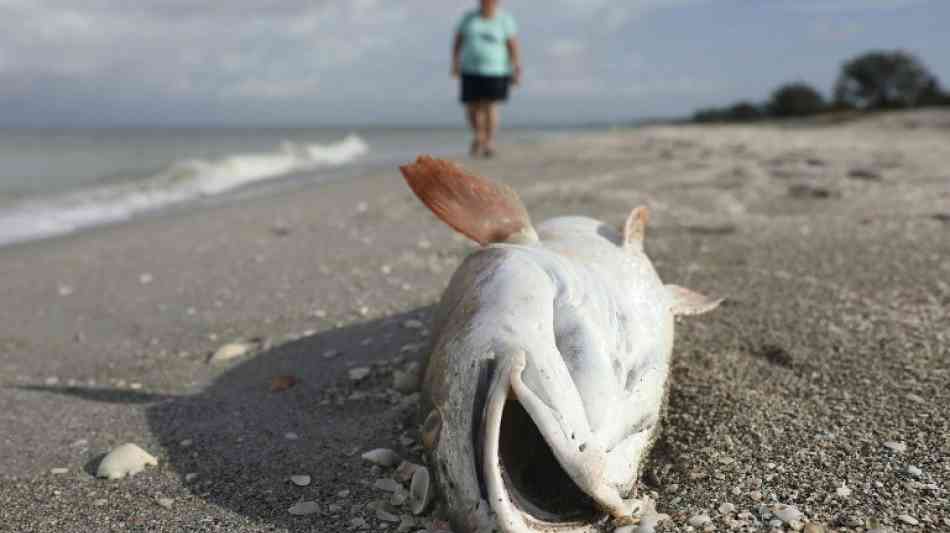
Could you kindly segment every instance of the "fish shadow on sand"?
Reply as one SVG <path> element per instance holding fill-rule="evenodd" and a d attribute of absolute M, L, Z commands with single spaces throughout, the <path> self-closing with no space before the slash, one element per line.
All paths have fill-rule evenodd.
<path fill-rule="evenodd" d="M 402 368 L 412 361 L 421 361 L 430 341 L 416 322 L 406 328 L 406 321 L 413 318 L 428 327 L 432 305 L 369 321 L 328 330 L 265 350 L 232 364 L 199 393 L 192 395 L 167 395 L 124 390 L 36 386 L 31 388 L 109 403 L 146 404 L 145 411 L 150 430 L 159 443 L 160 468 L 175 472 L 186 492 L 259 523 L 306 531 L 328 521 L 330 504 L 341 505 L 344 512 L 331 513 L 352 519 L 351 506 L 383 497 L 372 485 L 372 475 L 367 464 L 361 463 L 360 453 L 375 447 L 390 447 L 407 457 L 414 456 L 398 441 L 400 436 L 414 434 L 412 423 L 416 402 L 392 390 L 392 370 Z M 287 510 L 299 501 L 318 501 L 319 512 L 308 516 L 291 516 Z M 297 384 L 283 391 L 272 391 L 272 378 L 293 375 Z M 371 375 L 359 381 L 351 380 L 346 370 L 361 366 L 370 367 Z M 307 474 L 313 479 L 309 486 L 299 487 L 289 482 L 290 475 Z M 93 476 L 98 461 L 92 461 L 84 469 Z M 327 359 L 324 354 L 332 350 L 340 353 Z"/>

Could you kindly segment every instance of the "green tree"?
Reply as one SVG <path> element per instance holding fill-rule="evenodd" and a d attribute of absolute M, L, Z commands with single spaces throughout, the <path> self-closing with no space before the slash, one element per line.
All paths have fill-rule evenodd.
<path fill-rule="evenodd" d="M 759 106 L 751 102 L 745 101 L 740 101 L 730 107 L 726 112 L 730 120 L 739 121 L 751 121 L 763 118 L 763 114 Z"/>
<path fill-rule="evenodd" d="M 865 109 L 880 109 L 904 107 L 911 107 L 919 105 L 919 99 L 937 79 L 911 54 L 899 51 L 872 51 L 859 56 L 844 64 L 834 89 L 835 100 L 839 103 Z"/>
<path fill-rule="evenodd" d="M 938 82 L 935 77 L 922 91 L 919 96 L 917 104 L 921 106 L 943 106 L 950 105 L 950 93 L 943 92 Z"/>
<path fill-rule="evenodd" d="M 775 90 L 772 94 L 768 106 L 768 110 L 771 115 L 779 117 L 789 117 L 813 115 L 825 111 L 825 103 L 821 94 L 816 90 L 807 84 L 798 82 L 784 85 Z"/>

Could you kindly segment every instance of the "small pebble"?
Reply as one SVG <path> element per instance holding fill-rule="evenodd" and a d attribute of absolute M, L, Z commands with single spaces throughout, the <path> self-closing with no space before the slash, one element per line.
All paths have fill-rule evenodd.
<path fill-rule="evenodd" d="M 852 490 L 844 484 L 843 484 L 835 490 L 838 497 L 845 498 L 849 497 L 852 493 Z"/>
<path fill-rule="evenodd" d="M 314 501 L 303 501 L 305 502 L 300 502 L 292 506 L 288 511 L 291 515 L 300 516 L 313 514 L 318 512 L 319 508 L 318 504 Z"/>
<path fill-rule="evenodd" d="M 911 515 L 907 514 L 902 514 L 897 517 L 900 521 L 910 525 L 919 525 L 919 521 Z"/>
<path fill-rule="evenodd" d="M 65 474 L 69 472 L 69 468 L 58 467 L 56 468 L 52 468 L 49 473 L 56 475 L 60 475 Z"/>
<path fill-rule="evenodd" d="M 908 399 L 916 403 L 922 404 L 926 403 L 926 400 L 922 397 L 916 394 L 912 393 L 908 393 L 907 396 Z"/>
<path fill-rule="evenodd" d="M 326 351 L 322 354 L 323 358 L 327 359 L 331 359 L 336 357 L 341 354 L 340 353 L 339 351 L 330 349 Z"/>
<path fill-rule="evenodd" d="M 400 520 L 399 516 L 387 510 L 381 506 L 376 508 L 376 515 L 377 519 L 387 522 L 399 522 Z"/>
<path fill-rule="evenodd" d="M 293 432 L 289 432 L 285 433 L 284 437 L 289 440 L 297 440 L 299 439 L 299 435 Z"/>
<path fill-rule="evenodd" d="M 415 471 L 419 466 L 419 465 L 403 460 L 397 468 L 394 473 L 396 479 L 403 483 L 408 483 L 411 479 Z"/>
<path fill-rule="evenodd" d="M 401 462 L 401 459 L 397 453 L 389 449 L 381 448 L 368 451 L 361 455 L 361 458 L 373 464 L 387 468 L 395 466 Z"/>
<path fill-rule="evenodd" d="M 295 485 L 301 487 L 305 487 L 310 485 L 311 481 L 311 476 L 307 475 L 294 475 L 290 477 L 290 481 Z"/>
<path fill-rule="evenodd" d="M 707 514 L 703 513 L 704 514 L 698 514 L 693 516 L 688 519 L 688 525 L 695 527 L 702 527 L 711 522 L 711 518 Z"/>
<path fill-rule="evenodd" d="M 887 441 L 883 443 L 883 446 L 889 449 L 898 453 L 902 453 L 902 452 L 906 451 L 907 447 L 906 443 L 902 442 L 894 441 Z"/>
<path fill-rule="evenodd" d="M 156 503 L 160 506 L 167 509 L 171 509 L 174 502 L 173 498 L 161 497 L 156 498 Z"/>
<path fill-rule="evenodd" d="M 375 481 L 374 486 L 377 489 L 389 492 L 395 492 L 403 489 L 402 485 L 393 479 L 389 478 L 382 478 Z"/>
<path fill-rule="evenodd" d="M 66 296 L 71 295 L 74 291 L 73 287 L 68 285 L 62 284 L 61 283 L 58 287 L 58 294 L 62 296 Z"/>
<path fill-rule="evenodd" d="M 409 494 L 406 490 L 398 490 L 393 493 L 390 499 L 390 503 L 395 506 L 403 506 L 408 499 Z"/>
<path fill-rule="evenodd" d="M 919 478 L 923 476 L 923 471 L 919 468 L 913 465 L 908 465 L 907 467 L 907 471 L 911 476 Z"/>
<path fill-rule="evenodd" d="M 403 322 L 403 327 L 410 329 L 420 329 L 425 325 L 421 321 L 414 319 L 408 319 Z"/>
<path fill-rule="evenodd" d="M 139 276 L 139 280 L 140 284 L 146 285 L 151 283 L 154 279 L 151 273 L 144 273 Z"/>
<path fill-rule="evenodd" d="M 229 343 L 220 347 L 214 352 L 209 360 L 209 363 L 223 363 L 242 356 L 248 353 L 251 349 L 252 345 L 245 343 Z"/>
<path fill-rule="evenodd" d="M 182 447 L 189 447 L 193 444 L 193 440 L 191 439 L 184 439 L 178 443 Z"/>
<path fill-rule="evenodd" d="M 349 379 L 352 381 L 360 381 L 364 379 L 369 376 L 371 371 L 369 367 L 356 367 L 348 370 Z"/>
<path fill-rule="evenodd" d="M 271 379 L 270 390 L 272 392 L 282 392 L 291 388 L 296 385 L 298 381 L 296 377 L 289 375 L 284 375 L 282 376 L 276 376 Z"/>
<path fill-rule="evenodd" d="M 191 482 L 198 478 L 198 474 L 196 473 L 186 473 L 184 478 L 186 482 Z"/>
<path fill-rule="evenodd" d="M 805 516 L 797 507 L 783 504 L 776 504 L 771 507 L 771 511 L 774 516 L 783 522 L 788 523 L 795 521 L 800 521 Z"/>
<path fill-rule="evenodd" d="M 719 506 L 718 511 L 722 514 L 732 514 L 735 510 L 735 505 L 731 503 L 725 502 Z"/>

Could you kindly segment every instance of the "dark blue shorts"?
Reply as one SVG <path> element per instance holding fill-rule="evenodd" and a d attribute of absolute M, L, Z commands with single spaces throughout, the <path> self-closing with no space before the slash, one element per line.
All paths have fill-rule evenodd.
<path fill-rule="evenodd" d="M 511 76 L 487 76 L 466 74 L 462 74 L 461 79 L 461 95 L 460 100 L 464 103 L 479 101 L 487 101 L 498 102 L 507 100 L 511 81 Z"/>

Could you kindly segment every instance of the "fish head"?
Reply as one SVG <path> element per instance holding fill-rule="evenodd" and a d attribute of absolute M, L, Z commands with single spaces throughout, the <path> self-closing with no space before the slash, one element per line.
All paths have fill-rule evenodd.
<path fill-rule="evenodd" d="M 521 201 L 510 189 L 445 162 L 423 158 L 401 170 L 421 201 L 449 226 L 485 246 L 466 259 L 453 276 L 437 312 L 434 345 L 427 365 L 422 436 L 448 516 L 457 532 L 501 530 L 510 533 L 573 533 L 606 531 L 633 520 L 643 509 L 636 493 L 637 479 L 656 435 L 669 375 L 675 315 L 705 313 L 721 302 L 677 286 L 662 284 L 643 248 L 648 209 L 635 208 L 619 228 L 586 217 L 561 217 L 533 226 Z"/>

